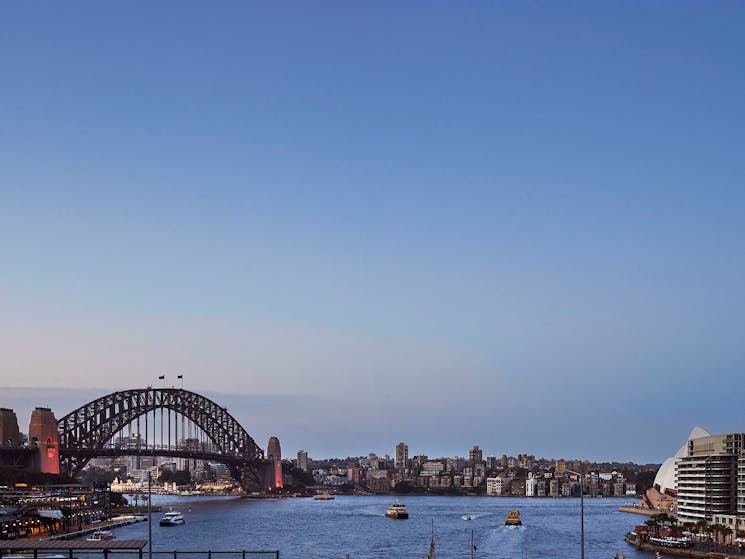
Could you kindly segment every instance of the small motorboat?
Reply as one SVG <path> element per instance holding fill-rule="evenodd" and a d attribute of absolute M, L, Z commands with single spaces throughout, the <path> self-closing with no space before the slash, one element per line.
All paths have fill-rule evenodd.
<path fill-rule="evenodd" d="M 517 510 L 509 510 L 506 518 L 505 525 L 510 526 L 518 526 L 522 525 L 522 520 L 521 522 L 519 511 Z"/>
<path fill-rule="evenodd" d="M 85 539 L 89 542 L 97 542 L 109 540 L 117 538 L 111 531 L 105 530 L 97 530 Z"/>
<path fill-rule="evenodd" d="M 182 513 L 175 511 L 169 511 L 164 514 L 160 521 L 160 526 L 176 526 L 185 524 L 185 520 Z"/>
<path fill-rule="evenodd" d="M 468 521 L 472 520 L 472 515 L 469 513 L 467 513 L 463 518 Z"/>
<path fill-rule="evenodd" d="M 408 519 L 409 515 L 408 512 L 403 504 L 395 503 L 386 510 L 385 516 L 389 518 L 400 519 Z"/>

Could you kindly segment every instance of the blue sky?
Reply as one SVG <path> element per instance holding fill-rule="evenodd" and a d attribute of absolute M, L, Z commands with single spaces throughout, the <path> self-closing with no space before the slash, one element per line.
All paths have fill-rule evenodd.
<path fill-rule="evenodd" d="M 150 384 L 159 374 L 183 372 L 189 388 L 238 400 L 231 407 L 260 441 L 277 434 L 288 452 L 307 447 L 312 457 L 387 451 L 403 439 L 415 454 L 462 454 L 476 442 L 489 452 L 660 462 L 676 449 L 695 423 L 714 431 L 743 431 L 740 403 L 745 384 L 744 179 L 745 81 L 742 70 L 744 6 L 736 2 L 523 3 L 347 2 L 260 4 L 224 2 L 78 3 L 4 3 L 0 8 L 0 239 L 0 380 L 8 401 L 19 403 L 18 387 L 105 391 Z"/>

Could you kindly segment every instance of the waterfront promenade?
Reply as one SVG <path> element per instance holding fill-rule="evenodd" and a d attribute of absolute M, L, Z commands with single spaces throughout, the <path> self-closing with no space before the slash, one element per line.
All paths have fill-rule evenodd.
<path fill-rule="evenodd" d="M 626 506 L 622 506 L 617 509 L 621 512 L 636 514 L 650 517 L 656 514 L 660 514 L 660 511 L 656 511 L 651 509 L 644 509 L 640 507 Z"/>
<path fill-rule="evenodd" d="M 745 558 L 745 547 L 738 545 L 699 542 L 695 542 L 692 547 L 684 548 L 676 548 L 657 545 L 647 542 L 639 541 L 635 534 L 631 533 L 625 537 L 628 544 L 639 550 L 654 553 L 659 553 L 663 555 L 701 559 Z"/>

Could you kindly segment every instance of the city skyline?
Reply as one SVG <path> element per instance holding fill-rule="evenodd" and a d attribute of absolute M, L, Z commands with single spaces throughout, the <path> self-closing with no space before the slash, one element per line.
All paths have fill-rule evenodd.
<path fill-rule="evenodd" d="M 503 451 L 660 462 L 694 424 L 719 432 L 738 432 L 745 381 L 745 219 L 745 127 L 742 23 L 745 5 L 734 3 L 479 3 L 468 5 L 404 2 L 265 5 L 231 2 L 103 4 L 85 0 L 64 6 L 13 2 L 0 4 L 1 91 L 0 180 L 0 407 L 48 405 L 59 415 L 110 391 L 166 382 L 222 399 L 258 441 L 277 434 L 289 450 L 330 455 L 388 449 L 390 441 L 409 440 L 410 453 L 450 454 L 475 443 Z M 23 389 L 46 391 L 52 401 L 25 396 Z"/>
<path fill-rule="evenodd" d="M 396 446 L 402 439 L 385 438 L 374 431 L 369 431 L 363 426 L 358 426 L 357 432 L 369 434 L 369 439 L 360 440 L 359 435 L 332 441 L 326 440 L 327 430 L 309 431 L 307 424 L 294 422 L 280 423 L 282 431 L 278 431 L 276 422 L 273 426 L 260 422 L 279 402 L 300 405 L 300 399 L 291 401 L 285 398 L 269 397 L 265 399 L 249 396 L 208 393 L 206 395 L 225 407 L 249 432 L 259 446 L 267 452 L 267 440 L 278 436 L 289 458 L 301 450 L 307 451 L 309 460 L 341 459 L 364 456 L 374 453 L 382 456 L 389 454 L 394 461 L 396 453 Z M 641 454 L 631 456 L 619 454 L 611 444 L 609 454 L 579 454 L 568 447 L 542 450 L 520 442 L 505 444 L 494 438 L 470 439 L 466 438 L 444 441 L 431 437 L 425 437 L 421 440 L 406 439 L 406 454 L 409 458 L 424 455 L 434 458 L 444 458 L 456 456 L 468 456 L 474 445 L 479 447 L 484 456 L 531 454 L 538 459 L 565 459 L 604 463 L 611 462 L 645 464 L 660 464 L 670 455 L 681 436 L 672 445 L 667 441 L 659 441 L 647 457 Z M 88 401 L 80 401 L 79 397 L 85 393 L 91 400 L 103 396 L 104 392 L 89 389 L 85 391 L 66 389 L 5 389 L 0 406 L 13 409 L 17 416 L 20 430 L 25 433 L 32 411 L 36 406 L 51 407 L 57 419 Z M 674 433 L 691 431 L 689 426 L 680 426 Z"/>

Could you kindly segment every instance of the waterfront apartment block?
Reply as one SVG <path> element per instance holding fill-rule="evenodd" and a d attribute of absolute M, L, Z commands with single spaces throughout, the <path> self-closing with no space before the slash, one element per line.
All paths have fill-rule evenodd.
<path fill-rule="evenodd" d="M 491 496 L 499 496 L 509 494 L 511 486 L 512 478 L 505 477 L 486 478 L 486 495 Z"/>
<path fill-rule="evenodd" d="M 743 450 L 744 433 L 731 433 L 727 434 L 703 437 L 689 440 L 687 444 L 687 454 L 676 461 L 676 473 L 678 508 L 677 516 L 682 521 L 692 521 L 705 520 L 711 523 L 715 516 L 745 514 L 745 454 Z"/>

